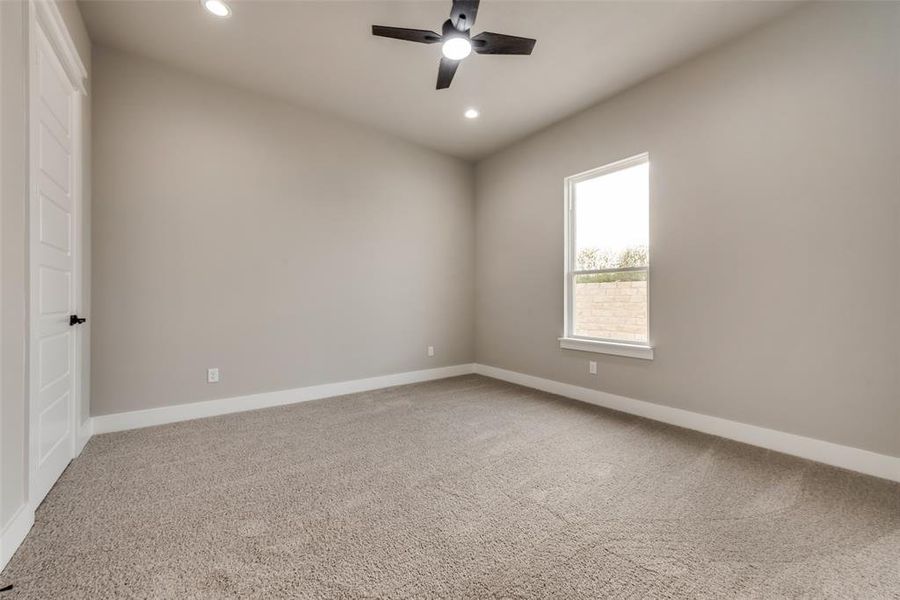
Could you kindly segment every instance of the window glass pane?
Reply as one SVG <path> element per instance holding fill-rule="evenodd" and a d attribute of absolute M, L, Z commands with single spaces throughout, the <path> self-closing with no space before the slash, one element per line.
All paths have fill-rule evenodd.
<path fill-rule="evenodd" d="M 578 182 L 574 185 L 574 270 L 579 271 L 610 270 L 602 273 L 572 274 L 572 316 L 571 331 L 575 336 L 638 343 L 648 343 L 648 305 L 649 187 L 649 166 L 646 161 L 633 166 Z"/>
<path fill-rule="evenodd" d="M 642 266 L 647 266 L 649 211 L 649 164 L 644 163 L 580 182 L 575 185 L 575 270 L 588 270 Z"/>

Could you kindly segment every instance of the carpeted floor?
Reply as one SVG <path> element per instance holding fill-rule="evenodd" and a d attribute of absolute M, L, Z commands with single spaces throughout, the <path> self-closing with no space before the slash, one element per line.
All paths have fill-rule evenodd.
<path fill-rule="evenodd" d="M 95 437 L 59 480 L 37 512 L 35 527 L 0 578 L 0 585 L 16 585 L 0 599 L 226 598 L 900 598 L 900 485 L 894 484 L 476 376 L 468 376 L 290 406 Z"/>

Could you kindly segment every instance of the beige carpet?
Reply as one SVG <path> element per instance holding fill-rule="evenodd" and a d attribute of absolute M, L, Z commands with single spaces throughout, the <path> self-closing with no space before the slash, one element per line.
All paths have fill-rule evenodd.
<path fill-rule="evenodd" d="M 291 406 L 95 437 L 67 470 L 37 512 L 35 527 L 0 578 L 0 585 L 15 584 L 0 600 L 27 598 L 268 598 L 900 598 L 900 485 L 574 402 L 475 375 Z"/>

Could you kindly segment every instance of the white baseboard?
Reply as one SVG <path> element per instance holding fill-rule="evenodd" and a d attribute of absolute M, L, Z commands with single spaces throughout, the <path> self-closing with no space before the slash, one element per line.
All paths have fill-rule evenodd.
<path fill-rule="evenodd" d="M 244 396 L 93 417 L 87 426 L 93 429 L 83 438 L 82 447 L 92 433 L 100 434 L 283 405 L 468 374 L 475 373 L 658 421 L 734 440 L 815 461 L 895 481 L 900 481 L 900 458 L 851 447 L 666 406 L 481 364 L 463 364 L 451 366 Z"/>
<path fill-rule="evenodd" d="M 773 450 L 787 454 L 895 481 L 900 481 L 900 458 L 884 455 L 869 451 L 738 422 L 630 398 L 481 364 L 474 364 L 474 372 L 479 374 L 627 413 Z"/>
<path fill-rule="evenodd" d="M 89 418 L 78 426 L 76 435 L 77 435 L 75 450 L 75 457 L 79 456 L 87 443 L 93 435 L 93 419 Z"/>
<path fill-rule="evenodd" d="M 96 416 L 91 418 L 93 433 L 99 434 L 146 427 L 182 421 L 302 402 L 396 386 L 468 374 L 474 372 L 472 363 L 394 374 L 362 379 L 270 392 L 136 411 Z"/>
<path fill-rule="evenodd" d="M 28 503 L 21 505 L 19 509 L 6 525 L 5 525 L 0 533 L 0 571 L 4 568 L 12 557 L 27 535 L 34 523 L 34 511 Z"/>

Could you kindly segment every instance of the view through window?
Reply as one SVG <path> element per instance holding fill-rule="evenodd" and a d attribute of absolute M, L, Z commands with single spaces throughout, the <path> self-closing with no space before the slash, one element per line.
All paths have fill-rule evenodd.
<path fill-rule="evenodd" d="M 640 155 L 569 179 L 567 183 L 569 208 L 567 295 L 569 304 L 567 330 L 568 336 L 610 341 L 644 344 L 648 343 L 649 193 L 649 163 L 647 155 Z"/>

